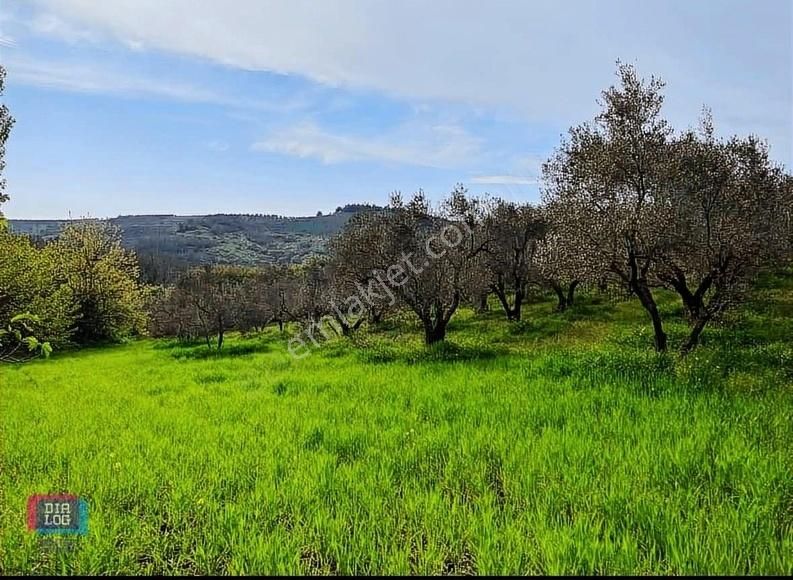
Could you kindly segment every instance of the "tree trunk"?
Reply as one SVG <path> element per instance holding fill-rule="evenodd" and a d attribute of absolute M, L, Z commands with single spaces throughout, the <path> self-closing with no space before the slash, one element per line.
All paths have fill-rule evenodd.
<path fill-rule="evenodd" d="M 437 312 L 434 316 L 430 315 L 422 319 L 425 335 L 425 344 L 429 346 L 438 342 L 445 340 L 446 332 L 450 316 L 444 316 L 442 312 Z"/>
<path fill-rule="evenodd" d="M 493 291 L 497 296 L 507 317 L 507 321 L 515 321 L 520 320 L 521 314 L 521 305 L 523 298 L 523 292 L 521 291 L 516 292 L 515 301 L 514 306 L 510 305 L 505 291 L 503 287 L 493 286 Z"/>
<path fill-rule="evenodd" d="M 522 289 L 516 291 L 514 304 L 511 313 L 508 313 L 508 320 L 513 321 L 520 321 L 522 314 L 522 305 L 524 297 L 524 293 Z"/>
<path fill-rule="evenodd" d="M 685 279 L 681 277 L 670 280 L 672 286 L 679 295 L 687 313 L 688 318 L 692 321 L 695 321 L 699 319 L 703 303 L 701 298 L 690 291 L 686 283 Z"/>
<path fill-rule="evenodd" d="M 494 285 L 492 288 L 502 306 L 503 309 L 509 319 L 510 312 L 511 308 L 507 299 L 506 294 L 503 288 L 499 286 Z"/>
<path fill-rule="evenodd" d="M 634 292 L 638 297 L 642 305 L 649 314 L 652 321 L 654 332 L 654 341 L 656 352 L 666 352 L 667 348 L 667 336 L 663 329 L 662 320 L 655 301 L 649 288 L 645 283 L 639 281 L 634 284 Z"/>
<path fill-rule="evenodd" d="M 567 308 L 567 298 L 560 284 L 552 280 L 551 285 L 557 296 L 558 301 L 557 308 L 556 307 L 557 312 L 564 312 Z"/>
<path fill-rule="evenodd" d="M 580 282 L 577 280 L 573 280 L 570 284 L 568 289 L 566 303 L 567 301 L 567 307 L 573 307 L 574 303 L 575 292 Z"/>
<path fill-rule="evenodd" d="M 657 309 L 654 305 L 650 312 L 653 324 L 654 332 L 654 343 L 656 351 L 661 353 L 667 351 L 667 336 L 663 329 L 661 317 Z"/>
<path fill-rule="evenodd" d="M 284 329 L 284 322 L 283 320 L 279 318 L 278 320 L 279 332 L 282 333 L 283 333 Z"/>
<path fill-rule="evenodd" d="M 446 330 L 446 323 L 439 319 L 434 325 L 431 321 L 429 324 L 425 324 L 425 342 L 428 346 L 445 340 Z"/>
<path fill-rule="evenodd" d="M 476 310 L 479 314 L 489 311 L 488 297 L 488 293 L 485 292 L 480 295 L 478 301 L 477 308 L 476 306 Z"/>
<path fill-rule="evenodd" d="M 681 352 L 684 356 L 689 353 L 699 345 L 701 335 L 708 322 L 708 317 L 699 317 L 696 321 L 686 341 L 681 348 Z"/>
<path fill-rule="evenodd" d="M 218 332 L 217 343 L 217 350 L 221 350 L 223 345 L 224 339 L 224 329 L 221 327 Z"/>

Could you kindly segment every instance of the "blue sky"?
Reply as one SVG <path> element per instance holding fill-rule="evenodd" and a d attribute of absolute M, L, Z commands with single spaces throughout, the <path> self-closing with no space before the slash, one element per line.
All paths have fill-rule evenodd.
<path fill-rule="evenodd" d="M 7 146 L 8 218 L 102 217 L 138 213 L 271 213 L 308 216 L 350 202 L 384 203 L 393 189 L 407 193 L 421 187 L 435 200 L 461 181 L 472 190 L 518 200 L 538 200 L 538 167 L 568 127 L 593 117 L 599 92 L 613 82 L 616 58 L 635 63 L 643 75 L 657 74 L 667 81 L 667 116 L 679 129 L 694 125 L 703 105 L 710 105 L 721 133 L 755 133 L 769 140 L 775 160 L 793 167 L 793 11 L 789 0 L 684 2 L 629 2 L 625 0 L 536 1 L 409 0 L 309 1 L 217 0 L 4 0 L 0 6 L 0 61 L 8 70 L 5 100 L 18 121 Z"/>

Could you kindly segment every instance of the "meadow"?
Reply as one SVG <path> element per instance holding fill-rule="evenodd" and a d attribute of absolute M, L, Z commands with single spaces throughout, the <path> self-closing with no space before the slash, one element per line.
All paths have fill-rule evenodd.
<path fill-rule="evenodd" d="M 554 313 L 551 299 L 534 296 L 521 323 L 507 324 L 498 310 L 480 316 L 464 310 L 453 319 L 446 344 L 424 348 L 418 328 L 408 319 L 389 319 L 381 328 L 324 344 L 304 360 L 293 360 L 276 328 L 255 336 L 234 336 L 220 354 L 198 344 L 142 340 L 118 346 L 56 353 L 51 360 L 0 368 L 0 573 L 131 573 L 484 574 L 488 573 L 793 574 L 793 274 L 763 277 L 748 304 L 720 325 L 707 329 L 704 346 L 687 357 L 655 354 L 645 314 L 636 303 L 587 294 L 568 313 Z M 27 496 L 53 492 L 76 493 L 89 502 L 89 534 L 61 550 L 25 530 Z M 664 294 L 661 303 L 672 342 L 679 343 L 686 331 L 678 301 Z"/>

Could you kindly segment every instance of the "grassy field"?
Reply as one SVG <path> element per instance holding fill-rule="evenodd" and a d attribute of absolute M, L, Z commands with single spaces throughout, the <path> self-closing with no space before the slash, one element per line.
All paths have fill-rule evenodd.
<path fill-rule="evenodd" d="M 480 317 L 464 311 L 454 320 L 449 344 L 427 351 L 410 321 L 391 321 L 381 331 L 327 344 L 302 361 L 291 360 L 277 331 L 231 341 L 222 355 L 208 355 L 206 348 L 156 340 L 58 355 L 49 361 L 0 369 L 0 573 L 450 573 L 793 573 L 793 276 L 765 278 L 747 308 L 720 327 L 707 330 L 705 346 L 687 359 L 651 353 L 651 332 L 638 305 L 589 296 L 565 315 L 554 314 L 549 300 L 529 304 L 524 324 L 506 324 L 497 311 Z M 70 550 L 52 548 L 24 528 L 27 496 L 58 491 L 79 494 L 90 503 L 89 533 Z M 669 295 L 661 301 L 673 342 L 685 333 L 677 302 Z"/>

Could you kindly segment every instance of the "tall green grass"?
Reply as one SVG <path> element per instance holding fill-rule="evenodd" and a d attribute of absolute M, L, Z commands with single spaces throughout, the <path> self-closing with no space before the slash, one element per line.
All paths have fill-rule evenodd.
<path fill-rule="evenodd" d="M 0 369 L 0 573 L 309 573 L 313 574 L 620 573 L 793 573 L 793 281 L 784 277 L 768 279 L 740 315 L 707 332 L 705 346 L 687 359 L 652 353 L 650 330 L 638 306 L 586 296 L 570 313 L 553 314 L 551 301 L 527 305 L 525 323 L 507 324 L 496 311 L 480 316 L 464 311 L 453 321 L 448 344 L 427 350 L 409 318 L 348 340 L 331 341 L 299 362 L 291 359 L 278 332 L 231 340 L 228 351 L 216 355 L 199 346 L 154 340 L 57 356 L 51 361 Z M 46 548 L 24 527 L 27 496 L 52 492 L 79 493 L 90 505 L 89 533 L 69 551 Z M 686 332 L 673 296 L 661 300 L 673 341 Z"/>

